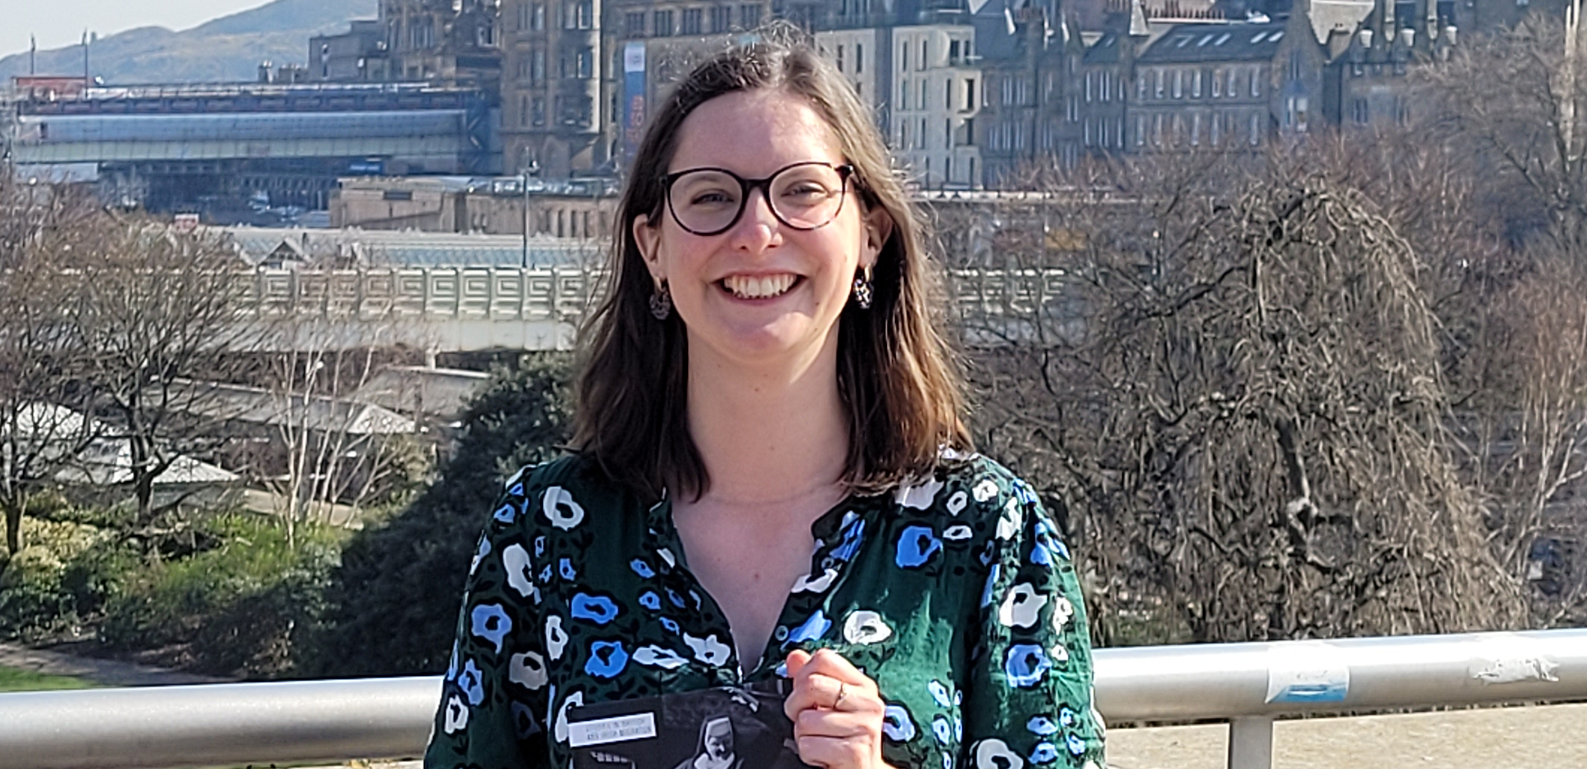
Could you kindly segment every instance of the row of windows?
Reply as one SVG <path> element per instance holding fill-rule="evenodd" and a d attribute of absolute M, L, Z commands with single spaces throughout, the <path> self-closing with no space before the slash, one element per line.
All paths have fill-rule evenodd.
<path fill-rule="evenodd" d="M 942 120 L 943 131 L 935 137 L 928 137 L 928 118 L 902 119 L 896 121 L 894 149 L 902 150 L 949 149 L 974 145 L 974 118 L 961 120 L 956 130 L 952 118 Z"/>
<path fill-rule="evenodd" d="M 916 54 L 913 59 L 915 71 L 925 71 L 931 64 L 931 50 L 928 39 L 923 38 L 914 43 L 908 40 L 900 42 L 897 59 L 898 73 L 910 72 L 912 48 Z M 946 53 L 948 66 L 957 66 L 964 63 L 966 59 L 973 56 L 971 42 L 967 39 L 950 39 Z"/>
<path fill-rule="evenodd" d="M 1139 71 L 1136 80 L 1136 96 L 1139 101 L 1168 99 L 1203 98 L 1203 80 L 1206 73 L 1206 92 L 1213 98 L 1236 98 L 1247 91 L 1252 98 L 1262 97 L 1263 66 L 1258 65 L 1215 68 L 1207 73 L 1200 69 L 1189 69 L 1156 67 Z M 1090 101 L 1089 90 L 1086 101 Z"/>
<path fill-rule="evenodd" d="M 679 15 L 670 9 L 650 11 L 631 11 L 624 14 L 624 35 L 629 38 L 650 37 L 667 37 L 677 35 L 722 34 L 736 29 L 752 29 L 761 23 L 763 8 L 759 3 L 746 3 L 735 6 L 725 4 L 712 6 L 708 8 L 685 8 Z"/>
<path fill-rule="evenodd" d="M 588 96 L 557 96 L 554 105 L 554 113 L 560 126 L 587 128 L 592 124 L 593 101 Z M 547 123 L 546 101 L 543 97 L 525 95 L 519 97 L 517 123 L 520 128 L 544 127 Z"/>
<path fill-rule="evenodd" d="M 1139 147 L 1200 147 L 1205 142 L 1207 146 L 1216 147 L 1231 145 L 1243 140 L 1251 147 L 1261 146 L 1267 120 L 1265 111 L 1251 111 L 1240 116 L 1234 112 L 1216 113 L 1205 116 L 1201 113 L 1167 115 L 1160 113 L 1150 116 L 1136 115 L 1134 128 L 1135 144 Z M 1243 138 L 1239 133 L 1245 128 Z"/>
<path fill-rule="evenodd" d="M 964 78 L 962 88 L 956 88 L 954 78 L 950 77 L 942 80 L 941 100 L 938 104 L 943 111 L 957 109 L 962 112 L 969 112 L 975 109 L 976 78 Z M 916 81 L 905 78 L 900 81 L 897 107 L 899 111 L 915 110 L 920 111 L 934 109 L 929 98 L 930 90 L 930 78 L 922 78 Z"/>
<path fill-rule="evenodd" d="M 577 79 L 586 80 L 595 77 L 595 53 L 593 47 L 585 46 L 575 52 L 565 53 L 558 58 L 556 76 L 561 79 Z M 518 80 L 539 83 L 547 78 L 545 49 L 533 48 L 515 57 L 514 75 Z"/>

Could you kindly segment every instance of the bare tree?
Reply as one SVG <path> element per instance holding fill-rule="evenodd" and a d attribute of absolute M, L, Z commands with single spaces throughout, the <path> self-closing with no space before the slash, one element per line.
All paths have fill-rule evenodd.
<path fill-rule="evenodd" d="M 1009 309 L 1028 323 L 1000 322 L 986 334 L 975 373 L 984 393 L 977 424 L 984 444 L 1047 482 L 1043 490 L 1088 561 L 1104 641 L 1124 632 L 1111 619 L 1143 611 L 1201 641 L 1449 631 L 1525 622 L 1516 582 L 1489 553 L 1482 502 L 1460 475 L 1460 454 L 1447 432 L 1449 408 L 1436 315 L 1420 279 L 1428 263 L 1360 189 L 1301 161 L 1203 156 L 1117 165 L 1061 184 L 1023 216 L 993 250 L 1009 269 L 1062 269 L 1064 290 Z M 1053 222 L 1086 237 L 1052 238 Z"/>

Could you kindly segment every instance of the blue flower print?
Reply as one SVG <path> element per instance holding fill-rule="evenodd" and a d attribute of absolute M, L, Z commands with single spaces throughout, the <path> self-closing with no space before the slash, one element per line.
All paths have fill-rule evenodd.
<path fill-rule="evenodd" d="M 534 542 L 535 557 L 540 558 L 545 555 L 546 537 L 542 535 L 537 537 Z"/>
<path fill-rule="evenodd" d="M 631 561 L 630 566 L 633 571 L 639 576 L 644 579 L 650 579 L 655 575 L 650 566 L 641 559 L 636 558 Z"/>
<path fill-rule="evenodd" d="M 470 564 L 470 574 L 473 574 L 482 560 L 491 552 L 492 546 L 490 540 L 484 536 L 479 541 L 476 553 Z"/>
<path fill-rule="evenodd" d="M 928 691 L 936 702 L 943 708 L 949 708 L 952 704 L 947 688 L 939 681 L 935 680 L 928 683 Z"/>
<path fill-rule="evenodd" d="M 1056 760 L 1059 755 L 1056 747 L 1051 742 L 1041 742 L 1036 745 L 1030 757 L 1031 763 L 1040 764 L 1049 763 Z"/>
<path fill-rule="evenodd" d="M 1086 749 L 1085 741 L 1077 735 L 1071 734 L 1066 736 L 1066 742 L 1069 752 L 1073 755 L 1077 756 L 1082 755 Z"/>
<path fill-rule="evenodd" d="M 602 596 L 593 596 L 580 592 L 575 595 L 571 602 L 570 614 L 573 618 L 589 620 L 599 625 L 607 624 L 617 616 L 618 608 L 615 602 L 609 598 Z"/>
<path fill-rule="evenodd" d="M 995 586 L 1000 575 L 1000 564 L 992 564 L 984 587 L 980 606 L 984 608 L 991 605 L 993 601 Z"/>
<path fill-rule="evenodd" d="M 585 673 L 598 678 L 613 678 L 625 669 L 629 659 L 629 655 L 624 649 L 620 641 L 595 641 L 591 645 L 589 658 L 584 667 Z"/>
<path fill-rule="evenodd" d="M 785 647 L 790 644 L 799 643 L 820 638 L 825 635 L 832 625 L 832 621 L 825 616 L 823 611 L 819 609 L 803 623 L 789 632 L 788 639 L 784 642 Z"/>
<path fill-rule="evenodd" d="M 559 572 L 562 578 L 569 581 L 576 580 L 576 572 L 569 558 L 561 558 L 559 562 Z"/>
<path fill-rule="evenodd" d="M 1027 729 L 1031 732 L 1038 735 L 1045 736 L 1056 734 L 1059 730 L 1059 726 L 1046 716 L 1038 715 L 1031 718 L 1027 723 Z"/>
<path fill-rule="evenodd" d="M 661 605 L 659 596 L 653 591 L 647 591 L 640 596 L 639 601 L 644 608 L 654 611 L 660 610 Z"/>
<path fill-rule="evenodd" d="M 1076 722 L 1076 714 L 1070 707 L 1064 707 L 1060 709 L 1059 718 L 1060 724 L 1065 727 L 1073 727 Z"/>
<path fill-rule="evenodd" d="M 1009 485 L 1021 503 L 1028 505 L 1036 503 L 1038 499 L 1035 493 L 1025 482 L 1019 480 L 1015 480 Z"/>
<path fill-rule="evenodd" d="M 831 555 L 835 559 L 847 562 L 851 560 L 859 550 L 863 542 L 865 526 L 864 520 L 857 517 L 844 528 L 842 541 L 838 547 L 834 549 Z"/>
<path fill-rule="evenodd" d="M 883 733 L 886 738 L 896 742 L 906 742 L 915 738 L 917 729 L 907 709 L 901 706 L 890 704 L 886 706 L 883 727 Z"/>
<path fill-rule="evenodd" d="M 1011 684 L 1020 688 L 1028 688 L 1036 685 L 1050 668 L 1051 664 L 1041 646 L 1032 644 L 1016 644 L 1009 647 L 1005 660 L 1005 672 Z"/>
<path fill-rule="evenodd" d="M 930 557 L 942 548 L 942 542 L 929 527 L 916 525 L 904 528 L 897 545 L 896 563 L 901 568 L 916 568 L 926 563 Z"/>
<path fill-rule="evenodd" d="M 934 717 L 932 725 L 934 734 L 939 743 L 945 746 L 951 744 L 952 734 L 952 728 L 946 716 L 938 715 Z"/>
<path fill-rule="evenodd" d="M 458 670 L 458 662 L 460 651 L 460 645 L 457 639 L 454 639 L 454 643 L 450 656 L 448 668 L 445 675 L 445 681 L 451 681 L 455 680 Z"/>
<path fill-rule="evenodd" d="M 481 604 L 472 609 L 470 630 L 471 634 L 491 642 L 498 654 L 501 652 L 503 640 L 512 627 L 512 620 L 503 608 L 497 604 Z"/>
<path fill-rule="evenodd" d="M 511 705 L 511 712 L 515 727 L 516 737 L 523 739 L 538 733 L 541 729 L 531 709 L 523 703 L 514 701 Z"/>
<path fill-rule="evenodd" d="M 658 619 L 662 626 L 671 633 L 676 634 L 680 632 L 680 627 L 676 621 L 666 617 L 662 617 Z"/>
<path fill-rule="evenodd" d="M 464 693 L 471 706 L 478 706 L 483 702 L 484 696 L 483 676 L 473 660 L 467 660 L 457 680 L 459 687 Z"/>
<path fill-rule="evenodd" d="M 501 523 L 510 524 L 514 522 L 518 511 L 509 503 L 505 503 L 494 512 L 493 518 Z"/>
<path fill-rule="evenodd" d="M 1050 553 L 1055 553 L 1064 560 L 1070 560 L 1070 554 L 1065 544 L 1055 536 L 1054 528 L 1046 520 L 1038 520 L 1035 527 L 1037 545 L 1032 554 L 1032 561 L 1044 565 L 1051 565 Z M 1039 556 L 1045 560 L 1038 560 Z"/>
<path fill-rule="evenodd" d="M 552 573 L 552 568 L 550 564 L 548 564 L 540 571 L 540 581 L 543 583 L 548 583 L 551 581 Z"/>
<path fill-rule="evenodd" d="M 686 604 L 681 596 L 671 588 L 666 588 L 667 595 L 670 602 L 679 608 L 684 608 Z"/>

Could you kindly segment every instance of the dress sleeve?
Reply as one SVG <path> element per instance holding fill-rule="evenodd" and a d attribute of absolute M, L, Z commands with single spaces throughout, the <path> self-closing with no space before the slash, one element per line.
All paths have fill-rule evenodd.
<path fill-rule="evenodd" d="M 535 578 L 537 544 L 529 526 L 542 494 L 527 491 L 521 473 L 508 483 L 481 538 L 470 567 L 450 661 L 424 762 L 425 769 L 526 769 L 545 766 L 549 758 L 545 741 L 547 672 L 538 616 L 541 593 Z"/>
<path fill-rule="evenodd" d="M 1022 481 L 1014 480 L 995 498 L 1000 507 L 995 529 L 986 546 L 988 572 L 980 603 L 980 633 L 963 710 L 965 756 L 961 766 L 979 769 L 1010 767 L 1105 767 L 1102 720 L 1092 707 L 1093 672 L 1088 629 L 1078 581 L 1068 550 L 1036 495 Z"/>

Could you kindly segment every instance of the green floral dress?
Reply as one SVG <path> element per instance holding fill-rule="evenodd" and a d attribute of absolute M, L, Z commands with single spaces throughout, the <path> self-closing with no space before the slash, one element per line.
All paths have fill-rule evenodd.
<path fill-rule="evenodd" d="M 1092 667 L 1084 610 L 1069 553 L 1031 488 L 993 461 L 976 455 L 946 460 L 931 479 L 878 496 L 849 498 L 814 522 L 811 571 L 793 585 L 759 666 L 742 671 L 725 615 L 689 572 L 668 501 L 646 500 L 604 477 L 592 461 L 575 456 L 523 471 L 512 477 L 472 560 L 456 641 L 424 766 L 442 768 L 568 767 L 566 710 L 586 703 L 757 682 L 786 674 L 782 661 L 791 649 L 833 648 L 875 680 L 887 705 L 883 757 L 899 769 L 1084 767 L 1104 765 L 1101 721 L 1092 708 Z"/>

